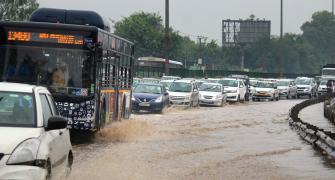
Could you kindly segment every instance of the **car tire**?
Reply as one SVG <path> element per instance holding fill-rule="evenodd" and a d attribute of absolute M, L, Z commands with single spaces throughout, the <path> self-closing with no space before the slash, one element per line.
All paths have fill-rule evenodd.
<path fill-rule="evenodd" d="M 47 180 L 51 180 L 52 174 L 52 168 L 51 164 L 50 159 L 48 159 L 46 165 L 45 169 L 47 170 L 47 174 L 45 179 Z"/>
<path fill-rule="evenodd" d="M 73 155 L 71 151 L 70 150 L 68 157 L 68 162 L 66 172 L 66 177 L 64 178 L 68 179 L 70 175 L 72 170 L 73 160 Z"/>
<path fill-rule="evenodd" d="M 224 105 L 223 101 L 224 100 L 222 100 L 219 106 L 219 107 L 223 107 L 223 103 Z"/>

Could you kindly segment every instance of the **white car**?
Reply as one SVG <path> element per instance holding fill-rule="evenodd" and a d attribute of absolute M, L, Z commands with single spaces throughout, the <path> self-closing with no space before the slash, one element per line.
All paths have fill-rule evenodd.
<path fill-rule="evenodd" d="M 0 83 L 0 179 L 23 179 L 28 180 L 51 179 L 63 179 L 70 173 L 73 160 L 72 149 L 69 134 L 67 127 L 67 120 L 59 117 L 53 100 L 49 91 L 43 87 L 13 83 Z"/>
<path fill-rule="evenodd" d="M 177 80 L 172 83 L 169 89 L 169 92 L 170 104 L 185 105 L 193 106 L 194 107 L 199 105 L 199 93 L 198 88 L 194 80 Z"/>
<path fill-rule="evenodd" d="M 259 81 L 256 86 L 255 92 L 252 97 L 253 102 L 254 101 L 258 100 L 259 101 L 262 99 L 267 99 L 272 101 L 276 100 L 277 102 L 279 99 L 279 91 L 277 87 L 277 83 L 274 81 Z"/>
<path fill-rule="evenodd" d="M 290 79 L 280 79 L 277 81 L 278 85 L 279 95 L 288 99 L 295 98 L 296 100 L 297 96 L 297 86 L 295 84 L 294 80 Z"/>
<path fill-rule="evenodd" d="M 303 77 L 300 77 L 296 78 L 295 82 L 297 86 L 298 99 L 299 98 L 302 96 L 309 96 L 307 97 L 311 98 L 317 95 L 317 85 L 314 79 L 314 78 Z"/>
<path fill-rule="evenodd" d="M 199 88 L 199 101 L 200 105 L 211 105 L 220 106 L 222 107 L 226 102 L 226 94 L 224 93 L 222 85 L 217 83 L 203 83 Z"/>
<path fill-rule="evenodd" d="M 321 80 L 321 81 L 318 87 L 318 95 L 326 94 L 327 92 L 327 80 Z"/>
<path fill-rule="evenodd" d="M 247 92 L 247 88 L 244 84 L 242 80 L 238 79 L 230 78 L 226 78 L 222 79 L 218 82 L 224 87 L 224 91 L 227 95 L 227 101 L 239 102 L 240 101 L 244 102 L 245 101 L 245 97 Z"/>

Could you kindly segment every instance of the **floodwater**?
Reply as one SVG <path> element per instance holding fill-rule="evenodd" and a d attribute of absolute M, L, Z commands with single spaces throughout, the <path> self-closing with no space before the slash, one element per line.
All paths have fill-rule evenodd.
<path fill-rule="evenodd" d="M 258 179 L 335 179 L 335 168 L 326 164 L 320 153 L 316 152 L 312 146 L 300 139 L 296 132 L 290 129 L 287 118 L 289 109 L 302 100 L 282 100 L 277 102 L 250 102 L 242 104 L 231 104 L 221 108 L 211 107 L 204 107 L 185 110 L 181 108 L 170 108 L 164 115 L 158 114 L 143 113 L 132 116 L 132 120 L 114 124 L 108 129 L 95 135 L 94 143 L 74 145 L 74 153 L 75 159 L 70 179 L 91 180 L 109 179 L 124 180 L 169 179 Z M 323 114 L 317 107 L 313 112 Z"/>

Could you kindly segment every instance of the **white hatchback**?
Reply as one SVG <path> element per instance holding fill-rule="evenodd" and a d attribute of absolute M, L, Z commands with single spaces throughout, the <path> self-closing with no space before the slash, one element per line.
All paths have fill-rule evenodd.
<path fill-rule="evenodd" d="M 58 116 L 53 99 L 50 93 L 46 88 L 37 86 L 13 83 L 0 83 L 0 179 L 23 179 L 27 180 L 50 179 L 64 179 L 70 172 L 73 160 L 72 149 L 69 133 L 66 120 Z"/>

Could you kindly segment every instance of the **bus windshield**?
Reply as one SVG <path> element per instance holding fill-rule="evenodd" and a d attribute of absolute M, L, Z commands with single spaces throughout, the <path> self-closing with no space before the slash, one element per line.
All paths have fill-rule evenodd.
<path fill-rule="evenodd" d="M 2 46 L 0 49 L 0 62 L 2 81 L 35 84 L 47 86 L 52 92 L 56 92 L 79 96 L 87 96 L 91 94 L 90 88 L 94 82 L 93 58 L 89 51 L 71 49 L 67 49 L 43 47 L 10 46 L 9 46 Z"/>
<path fill-rule="evenodd" d="M 330 75 L 335 76 L 335 69 L 323 69 L 322 71 L 322 75 L 328 75 L 329 76 Z"/>

